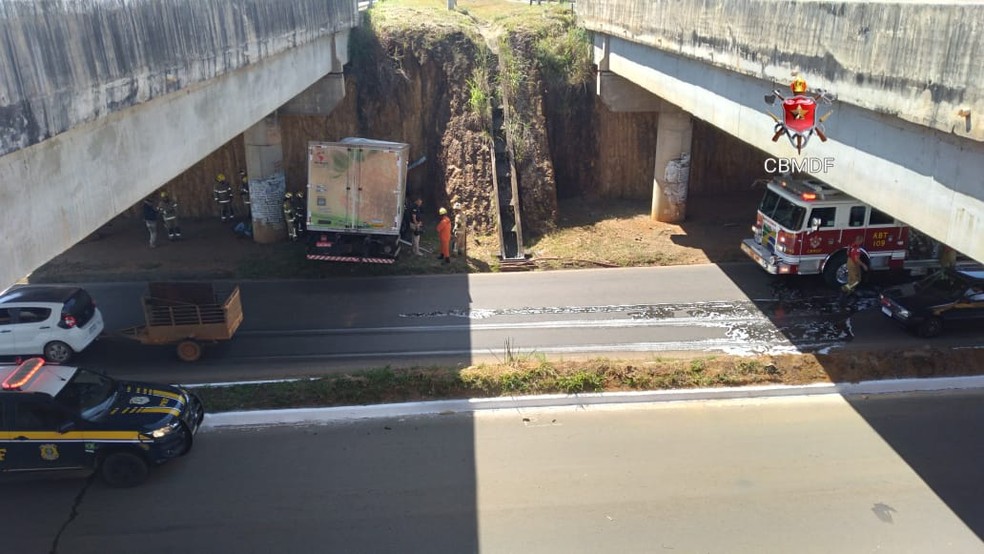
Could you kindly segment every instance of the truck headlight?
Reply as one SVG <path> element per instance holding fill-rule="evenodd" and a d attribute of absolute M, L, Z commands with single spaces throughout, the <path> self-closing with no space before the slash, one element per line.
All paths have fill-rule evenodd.
<path fill-rule="evenodd" d="M 902 319 L 906 319 L 911 315 L 909 311 L 903 308 L 902 308 L 898 310 L 898 316 Z"/>

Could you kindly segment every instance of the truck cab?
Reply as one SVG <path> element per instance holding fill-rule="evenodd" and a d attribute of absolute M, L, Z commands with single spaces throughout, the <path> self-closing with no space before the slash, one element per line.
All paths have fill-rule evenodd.
<path fill-rule="evenodd" d="M 753 237 L 742 241 L 741 249 L 768 273 L 786 275 L 802 275 L 821 274 L 830 285 L 841 285 L 847 282 L 847 248 L 858 235 L 863 236 L 863 255 L 870 271 L 903 269 L 912 257 L 933 257 L 924 243 L 928 241 L 923 235 L 917 234 L 909 227 L 891 216 L 848 195 L 815 178 L 796 178 L 784 176 L 767 181 L 765 193 L 757 211 L 755 223 L 752 227 Z M 914 242 L 923 247 L 915 251 Z"/>
<path fill-rule="evenodd" d="M 125 487 L 137 485 L 147 477 L 150 468 L 189 453 L 204 416 L 203 406 L 195 395 L 180 387 L 142 383 L 118 381 L 99 373 L 80 368 L 47 364 L 42 358 L 31 358 L 16 365 L 0 366 L 0 472 L 94 468 L 110 486 Z"/>

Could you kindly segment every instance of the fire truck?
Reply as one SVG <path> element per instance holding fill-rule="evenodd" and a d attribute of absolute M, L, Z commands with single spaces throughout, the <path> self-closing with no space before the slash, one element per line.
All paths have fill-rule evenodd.
<path fill-rule="evenodd" d="M 893 270 L 908 270 L 918 274 L 938 265 L 939 243 L 885 213 L 850 196 L 813 177 L 795 177 L 787 175 L 766 181 L 766 191 L 757 211 L 756 222 L 752 228 L 753 238 L 742 240 L 741 249 L 768 273 L 782 275 L 808 275 L 821 274 L 831 287 L 847 283 L 846 248 L 859 234 L 864 238 L 863 258 L 870 271 Z"/>

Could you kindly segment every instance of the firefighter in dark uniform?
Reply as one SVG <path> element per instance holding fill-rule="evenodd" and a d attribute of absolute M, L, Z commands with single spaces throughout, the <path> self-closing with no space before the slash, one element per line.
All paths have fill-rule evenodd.
<path fill-rule="evenodd" d="M 305 197 L 303 192 L 297 192 L 294 196 L 293 202 L 294 212 L 294 223 L 297 236 L 303 235 L 306 230 L 306 206 Z"/>
<path fill-rule="evenodd" d="M 164 226 L 167 231 L 169 240 L 174 240 L 182 237 L 180 228 L 177 218 L 177 204 L 176 199 L 170 196 L 165 190 L 160 193 L 160 201 L 157 208 L 161 215 L 163 220 Z"/>
<path fill-rule="evenodd" d="M 232 203 L 232 190 L 230 185 L 223 173 L 219 173 L 216 177 L 213 192 L 213 196 L 216 203 L 218 203 L 220 210 L 220 217 L 223 222 L 234 218 L 234 213 Z"/>
<path fill-rule="evenodd" d="M 282 206 L 285 221 L 287 230 L 288 238 L 293 241 L 297 239 L 297 234 L 295 224 L 295 218 L 293 200 L 293 194 L 290 192 L 286 192 L 284 198 Z"/>
<path fill-rule="evenodd" d="M 247 217 L 251 217 L 251 208 L 249 184 L 247 173 L 245 171 L 239 170 L 240 184 L 240 197 L 246 211 Z"/>

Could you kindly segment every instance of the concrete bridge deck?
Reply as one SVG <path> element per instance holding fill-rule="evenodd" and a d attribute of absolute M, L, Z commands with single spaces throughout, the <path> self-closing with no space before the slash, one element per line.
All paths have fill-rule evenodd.
<path fill-rule="evenodd" d="M 889 213 L 980 261 L 984 258 L 984 138 L 984 72 L 980 71 L 984 45 L 984 2 L 840 1 L 723 0 L 711 3 L 701 0 L 654 2 L 650 0 L 578 0 L 577 11 L 581 23 L 594 33 L 595 57 L 602 71 L 625 79 L 695 116 L 776 157 L 832 157 L 835 165 L 819 177 L 850 194 Z M 814 138 L 800 156 L 787 140 L 772 141 L 774 122 L 762 97 L 777 88 L 786 91 L 794 75 L 802 76 L 812 88 L 821 88 L 836 94 L 832 115 L 825 121 L 827 143 Z"/>
<path fill-rule="evenodd" d="M 347 60 L 347 33 L 359 23 L 356 0 L 188 0 L 68 1 L 0 0 L 0 227 L 0 250 L 5 254 L 0 269 L 0 290 L 26 275 L 324 78 L 341 72 Z"/>

